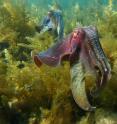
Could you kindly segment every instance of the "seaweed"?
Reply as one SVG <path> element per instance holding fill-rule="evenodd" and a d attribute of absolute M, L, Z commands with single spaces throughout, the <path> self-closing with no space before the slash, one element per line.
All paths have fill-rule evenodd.
<path fill-rule="evenodd" d="M 47 10 L 46 6 L 41 6 L 44 1 L 40 1 L 37 5 L 32 5 L 28 6 L 29 3 L 25 1 L 14 0 L 0 0 L 0 123 L 3 124 L 76 124 L 90 124 L 94 122 L 98 124 L 116 123 L 117 101 L 117 63 L 117 12 L 113 8 L 113 1 L 111 0 L 109 1 L 108 5 L 102 5 L 102 1 L 98 0 L 93 1 L 91 5 L 87 9 L 79 4 L 73 5 L 70 0 L 67 7 L 63 9 L 63 13 L 65 25 L 65 36 L 73 30 L 77 26 L 85 26 L 93 24 L 97 26 L 99 31 L 101 43 L 104 50 L 111 64 L 112 68 L 112 78 L 108 83 L 105 89 L 101 92 L 99 96 L 93 99 L 91 97 L 90 100 L 98 107 L 94 114 L 87 113 L 80 109 L 76 104 L 72 96 L 70 88 L 70 84 L 69 63 L 66 62 L 62 63 L 62 66 L 55 68 L 51 68 L 45 65 L 38 69 L 31 58 L 31 52 L 38 52 L 42 51 L 46 49 L 55 43 L 55 38 L 48 31 L 42 36 L 35 31 L 34 27 L 40 22 L 42 18 L 45 14 Z M 86 79 L 87 85 L 87 92 L 89 92 L 91 88 L 94 81 L 93 77 L 87 75 Z M 94 117 L 94 121 L 90 119 Z M 94 2 L 96 6 L 93 6 Z M 74 2 L 75 0 L 71 1 Z"/>

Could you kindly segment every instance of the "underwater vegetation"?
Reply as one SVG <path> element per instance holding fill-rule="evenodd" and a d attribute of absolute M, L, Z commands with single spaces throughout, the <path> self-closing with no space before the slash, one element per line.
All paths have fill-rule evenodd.
<path fill-rule="evenodd" d="M 65 25 L 65 36 L 73 30 L 77 26 L 96 25 L 99 31 L 100 39 L 103 48 L 108 58 L 112 68 L 112 75 L 111 79 L 108 83 L 104 90 L 98 96 L 93 99 L 89 98 L 92 104 L 97 107 L 94 113 L 85 112 L 78 107 L 73 99 L 72 94 L 70 88 L 70 68 L 69 63 L 65 62 L 59 67 L 55 68 L 51 68 L 45 65 L 40 68 L 37 68 L 32 59 L 30 54 L 32 50 L 33 51 L 37 52 L 45 50 L 53 44 L 54 38 L 51 34 L 47 32 L 43 35 L 41 35 L 35 31 L 35 27 L 41 20 L 47 11 L 47 9 L 42 6 L 37 6 L 34 4 L 28 7 L 26 1 L 14 0 L 15 2 L 11 0 L 0 0 L 0 124 L 116 124 L 117 122 L 117 56 L 117 12 L 115 8 L 115 3 L 113 6 L 113 0 L 108 0 L 108 5 L 103 6 L 99 0 L 95 0 L 97 6 L 93 6 L 93 3 L 85 9 L 78 4 L 76 4 L 68 8 L 63 8 L 63 14 Z M 94 81 L 93 77 L 87 74 L 86 81 L 86 88 L 88 93 L 90 94 L 90 90 Z"/>

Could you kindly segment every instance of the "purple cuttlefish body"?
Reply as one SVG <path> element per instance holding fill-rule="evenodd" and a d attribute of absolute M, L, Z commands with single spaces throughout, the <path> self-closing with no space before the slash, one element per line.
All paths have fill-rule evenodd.
<path fill-rule="evenodd" d="M 103 50 L 99 41 L 99 38 L 98 33 L 96 28 L 92 26 L 90 26 L 88 27 L 78 28 L 73 31 L 73 32 L 60 42 L 58 42 L 53 46 L 46 51 L 40 53 L 36 55 L 34 55 L 34 61 L 37 66 L 40 67 L 43 63 L 53 67 L 60 65 L 62 61 L 66 60 L 70 62 L 71 83 L 71 88 L 74 99 L 76 102 L 83 110 L 90 111 L 94 110 L 95 107 L 92 107 L 89 102 L 86 94 L 85 87 L 85 72 L 87 69 L 88 68 L 89 69 L 95 74 L 96 78 L 96 85 L 98 90 L 102 88 L 110 78 L 111 74 L 111 68 L 107 58 Z"/>

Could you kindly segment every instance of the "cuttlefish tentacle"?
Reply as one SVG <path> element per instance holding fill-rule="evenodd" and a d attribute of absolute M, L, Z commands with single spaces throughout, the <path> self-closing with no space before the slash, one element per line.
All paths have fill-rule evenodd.
<path fill-rule="evenodd" d="M 92 106 L 91 106 L 89 102 L 86 94 L 85 85 L 85 77 L 84 73 L 85 74 L 83 66 L 80 60 L 77 62 L 77 63 L 72 66 L 70 70 L 71 76 L 71 88 L 74 99 L 77 104 L 84 110 L 88 111 L 92 111 L 96 108 Z"/>

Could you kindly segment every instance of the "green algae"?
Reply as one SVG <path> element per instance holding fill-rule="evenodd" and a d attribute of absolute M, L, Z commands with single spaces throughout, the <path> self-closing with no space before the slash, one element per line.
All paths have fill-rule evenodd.
<path fill-rule="evenodd" d="M 78 107 L 73 99 L 70 88 L 70 84 L 69 63 L 63 63 L 61 67 L 53 68 L 46 66 L 41 67 L 40 69 L 36 67 L 31 57 L 30 52 L 34 51 L 38 52 L 46 49 L 54 43 L 55 39 L 50 33 L 46 33 L 42 36 L 35 32 L 35 26 L 41 19 L 46 12 L 44 8 L 40 6 L 38 8 L 34 4 L 31 8 L 27 8 L 26 3 L 21 1 L 15 5 L 10 1 L 4 0 L 6 1 L 0 0 L 0 41 L 5 47 L 4 49 L 0 48 L 0 116 L 0 124 L 87 124 L 87 123 L 91 124 L 88 119 L 89 115 Z M 112 9 L 111 0 L 107 7 L 100 4 L 98 4 L 99 10 L 92 6 L 92 7 L 85 10 L 78 5 L 64 10 L 65 34 L 66 35 L 73 30 L 77 23 L 82 26 L 87 25 L 95 24 L 98 28 L 102 45 L 104 50 L 108 57 L 112 67 L 112 78 L 108 83 L 105 89 L 95 98 L 95 102 L 91 98 L 91 100 L 98 108 L 93 116 L 92 114 L 91 117 L 95 116 L 96 124 L 108 124 L 111 119 L 112 124 L 114 124 L 116 119 L 115 117 L 117 110 L 117 48 L 117 12 Z M 92 86 L 93 81 L 93 77 L 87 78 L 87 91 L 89 91 Z M 75 13 L 73 14 L 67 14 L 69 13 Z M 7 44 L 9 44 L 7 48 Z M 109 115 L 108 113 L 112 113 Z M 105 117 L 106 119 L 102 118 Z"/>

